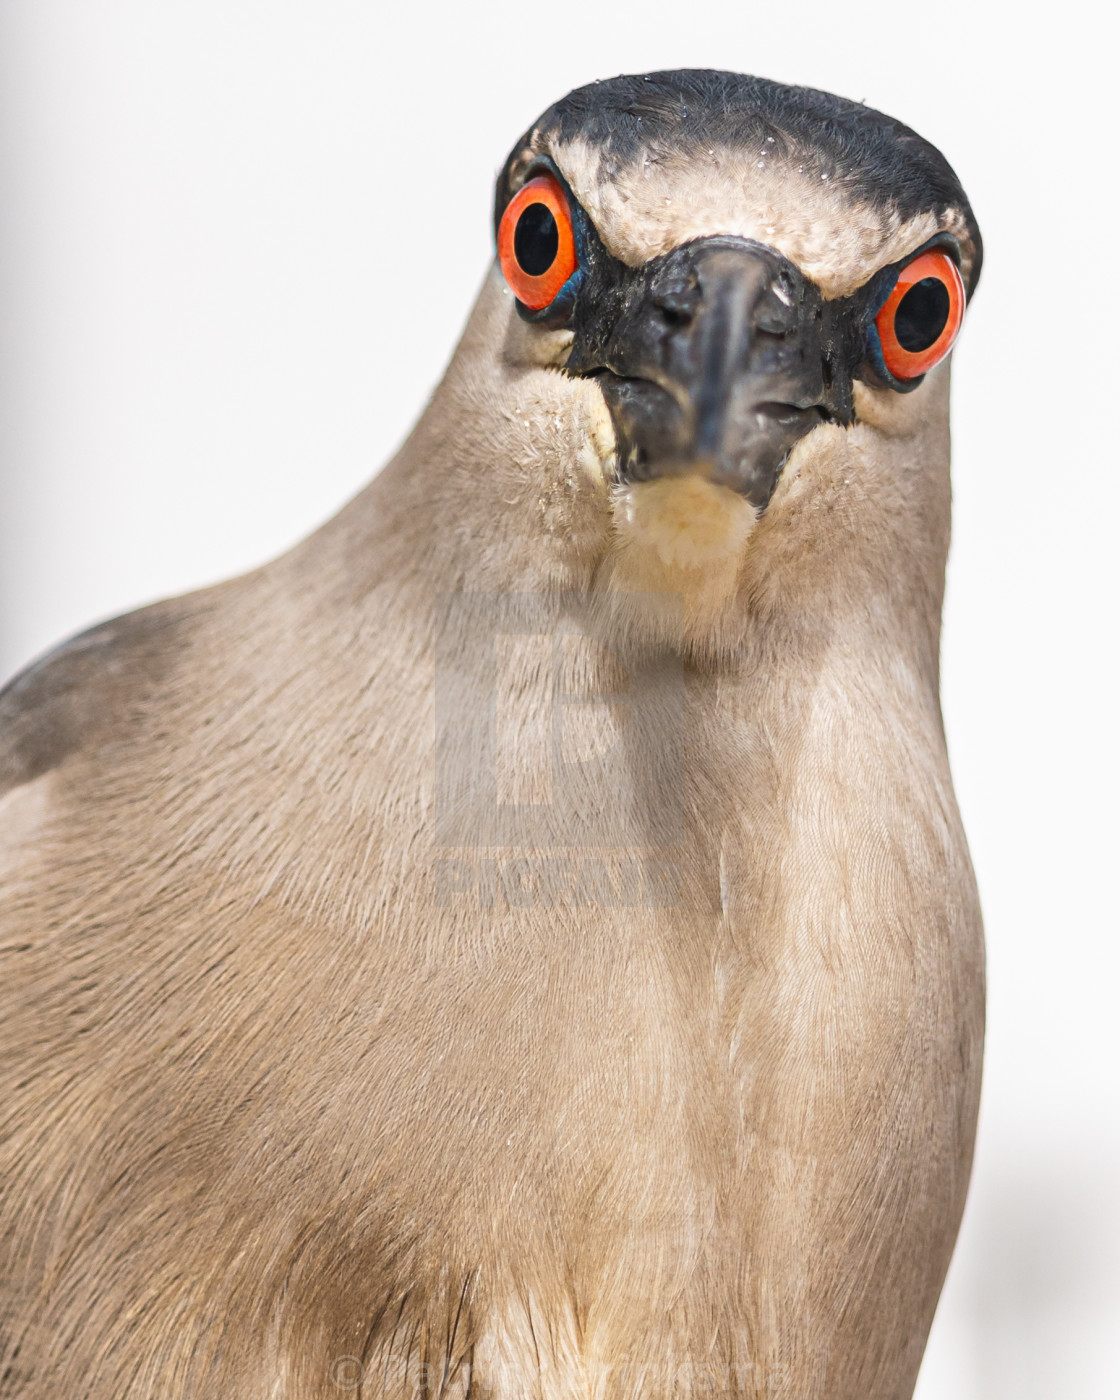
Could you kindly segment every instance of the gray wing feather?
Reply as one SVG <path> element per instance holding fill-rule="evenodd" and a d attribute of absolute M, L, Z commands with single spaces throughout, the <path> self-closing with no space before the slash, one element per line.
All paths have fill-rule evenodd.
<path fill-rule="evenodd" d="M 103 623 L 62 644 L 12 679 L 0 692 L 0 796 L 64 764 L 71 756 L 88 751 L 120 729 L 121 721 L 140 693 L 146 692 L 177 652 L 176 638 L 183 617 L 178 607 L 164 603 Z"/>

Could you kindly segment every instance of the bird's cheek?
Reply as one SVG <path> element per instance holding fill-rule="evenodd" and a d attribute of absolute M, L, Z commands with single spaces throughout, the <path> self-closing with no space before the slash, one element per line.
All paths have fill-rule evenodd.
<path fill-rule="evenodd" d="M 575 381 L 585 392 L 579 394 L 573 437 L 576 447 L 576 458 L 582 472 L 605 498 L 617 478 L 617 442 L 612 418 L 598 386 L 588 381 Z"/>
<path fill-rule="evenodd" d="M 537 528 L 552 541 L 569 587 L 584 587 L 609 547 L 611 526 L 610 490 L 614 475 L 614 439 L 608 414 L 595 385 L 589 381 L 537 374 L 538 398 L 529 416 L 534 424 L 532 440 L 522 451 L 523 470 L 538 504 Z M 514 424 L 522 419 L 510 413 Z"/>
<path fill-rule="evenodd" d="M 573 339 L 572 330 L 562 328 L 550 330 L 525 323 L 517 313 L 515 300 L 509 288 L 504 283 L 496 290 L 502 301 L 506 314 L 505 330 L 502 339 L 501 360 L 511 368 L 537 367 L 552 369 L 562 368 L 568 359 Z"/>
<path fill-rule="evenodd" d="M 946 412 L 949 389 L 949 363 L 947 359 L 929 372 L 919 387 L 910 393 L 900 393 L 888 388 L 876 388 L 857 380 L 853 385 L 853 402 L 856 421 L 874 428 L 888 438 L 903 438 L 912 436 L 923 428 L 932 416 Z"/>

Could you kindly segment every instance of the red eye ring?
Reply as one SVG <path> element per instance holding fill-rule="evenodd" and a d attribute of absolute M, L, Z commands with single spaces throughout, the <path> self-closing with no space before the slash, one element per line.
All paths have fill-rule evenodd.
<path fill-rule="evenodd" d="M 898 380 L 914 379 L 928 372 L 949 353 L 961 326 L 965 304 L 965 292 L 960 272 L 951 257 L 941 249 L 932 249 L 916 257 L 901 270 L 890 294 L 875 318 L 884 364 L 888 372 Z M 931 343 L 915 346 L 913 329 L 900 321 L 898 315 L 903 299 L 920 283 L 925 283 L 943 308 L 945 294 L 948 300 L 944 323 Z M 944 288 L 944 295 L 928 284 L 936 282 Z M 909 338 L 911 342 L 909 349 L 902 341 Z"/>
<path fill-rule="evenodd" d="M 503 214 L 498 230 L 498 252 L 502 272 L 517 299 L 532 312 L 542 310 L 552 302 L 578 266 L 570 208 L 562 186 L 552 175 L 544 174 L 528 181 L 512 199 Z"/>

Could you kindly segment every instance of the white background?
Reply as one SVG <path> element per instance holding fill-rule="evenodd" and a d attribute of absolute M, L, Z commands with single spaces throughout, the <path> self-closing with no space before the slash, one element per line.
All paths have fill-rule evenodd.
<path fill-rule="evenodd" d="M 1118 973 L 1114 903 L 1115 728 L 1116 296 L 1112 45 L 1085 8 L 903 3 L 672 3 L 384 5 L 347 0 L 0 0 L 0 670 L 6 672 L 90 620 L 245 569 L 292 543 L 357 491 L 401 440 L 444 365 L 489 259 L 491 181 L 519 132 L 556 96 L 591 78 L 658 67 L 723 66 L 835 90 L 898 115 L 944 149 L 968 189 L 986 237 L 987 268 L 955 358 L 955 527 L 944 640 L 944 704 L 957 785 L 979 875 L 990 937 L 990 1037 L 980 1143 L 969 1211 L 918 1391 L 920 1400 L 1114 1400 L 1120 1393 L 1120 1130 L 1116 1109 Z"/>

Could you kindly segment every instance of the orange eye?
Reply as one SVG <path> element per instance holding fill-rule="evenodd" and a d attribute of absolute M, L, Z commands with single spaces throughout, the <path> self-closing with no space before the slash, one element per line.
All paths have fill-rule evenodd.
<path fill-rule="evenodd" d="M 962 278 L 954 262 L 943 250 L 931 249 L 915 258 L 902 269 L 890 294 L 875 318 L 885 367 L 898 380 L 913 379 L 926 373 L 948 354 L 960 329 L 964 313 L 965 295 Z"/>
<path fill-rule="evenodd" d="M 502 217 L 498 233 L 498 251 L 502 271 L 517 299 L 533 312 L 548 306 L 578 267 L 570 209 L 563 189 L 555 178 L 546 174 L 529 180 L 511 200 Z"/>

